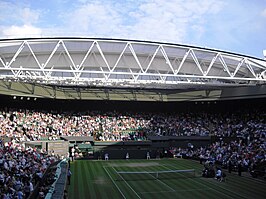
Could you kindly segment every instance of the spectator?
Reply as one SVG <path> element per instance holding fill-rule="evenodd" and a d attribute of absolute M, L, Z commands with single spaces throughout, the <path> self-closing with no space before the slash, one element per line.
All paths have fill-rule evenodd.
<path fill-rule="evenodd" d="M 219 168 L 218 167 L 216 171 L 216 175 L 215 179 L 216 179 L 221 182 L 222 178 L 222 170 Z"/>
<path fill-rule="evenodd" d="M 28 110 L 12 110 L 8 111 L 0 111 L 0 135 L 14 138 L 15 141 L 42 140 L 40 139 L 57 140 L 61 136 L 94 136 L 95 139 L 101 141 L 115 141 L 146 140 L 148 136 L 207 136 L 211 133 L 216 136 L 221 137 L 230 137 L 235 136 L 243 138 L 249 143 L 253 138 L 265 137 L 265 123 L 263 119 L 263 112 L 225 114 L 191 113 L 135 113 L 99 112 L 95 111 L 83 112 L 77 114 L 48 112 L 40 112 Z"/>
<path fill-rule="evenodd" d="M 0 157 L 1 161 L 0 174 L 0 191 L 3 197 L 7 198 L 12 195 L 12 197 L 16 195 L 19 198 L 23 198 L 29 195 L 33 191 L 34 175 L 36 175 L 36 171 L 40 171 L 45 172 L 46 168 L 57 159 L 49 155 L 41 152 L 30 147 L 25 148 L 20 144 L 12 141 L 5 144 L 1 143 L 0 146 Z"/>

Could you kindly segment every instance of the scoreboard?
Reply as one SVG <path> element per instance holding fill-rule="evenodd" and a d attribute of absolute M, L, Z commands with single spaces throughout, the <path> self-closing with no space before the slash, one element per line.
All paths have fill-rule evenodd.
<path fill-rule="evenodd" d="M 54 141 L 50 142 L 47 142 L 46 145 L 46 149 L 50 154 L 53 151 L 55 155 L 61 155 L 66 156 L 67 152 L 68 154 L 69 146 L 69 142 L 65 141 Z"/>

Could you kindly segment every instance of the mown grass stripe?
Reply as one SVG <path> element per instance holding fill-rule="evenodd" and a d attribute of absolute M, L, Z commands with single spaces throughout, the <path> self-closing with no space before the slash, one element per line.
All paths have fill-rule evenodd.
<path fill-rule="evenodd" d="M 115 179 L 119 179 L 121 180 L 117 181 L 119 186 L 127 198 L 131 199 L 132 198 L 136 198 L 136 196 L 134 192 L 130 189 L 124 181 L 124 180 L 121 179 L 121 177 L 119 177 L 117 173 L 112 169 L 109 170 L 112 171 L 113 175 L 117 178 Z M 125 162 L 125 160 L 115 160 L 115 162 L 117 165 L 121 164 L 119 165 L 123 165 Z M 114 167 L 117 169 L 119 168 L 119 166 Z"/>
<path fill-rule="evenodd" d="M 79 174 L 80 172 L 79 167 L 78 169 L 79 165 L 79 164 L 80 163 L 76 162 L 75 161 L 74 168 L 72 166 L 71 169 L 73 168 L 72 173 L 71 179 L 72 178 L 73 178 L 74 175 L 74 185 L 73 183 L 73 179 L 70 180 L 72 181 L 70 186 L 73 186 L 74 187 L 74 191 L 73 194 L 74 198 L 80 198 L 80 194 L 79 196 L 80 191 L 79 186 L 80 180 L 79 178 L 80 174 Z"/>
<path fill-rule="evenodd" d="M 140 175 L 141 176 L 137 176 L 135 179 L 131 180 L 130 181 L 130 177 L 128 181 L 127 181 L 134 189 L 134 190 L 140 194 L 140 193 L 142 190 L 146 190 L 153 189 L 155 186 L 153 182 L 153 180 L 148 180 L 144 178 Z M 123 170 L 128 171 L 138 171 L 144 168 L 136 167 L 129 167 L 124 165 L 123 168 Z M 125 164 L 138 163 L 143 162 L 143 160 L 130 160 L 125 162 L 127 163 Z"/>
<path fill-rule="evenodd" d="M 192 187 L 190 188 L 197 187 L 203 187 L 202 189 L 194 192 L 192 191 L 191 193 L 187 192 L 181 192 L 183 198 L 214 198 L 215 195 L 215 198 L 225 198 L 222 194 L 222 197 L 218 195 L 217 194 L 216 192 L 207 186 L 201 183 L 199 183 L 191 182 L 191 179 L 189 178 L 186 179 L 177 179 L 176 181 L 182 182 L 184 181 L 187 183 L 186 184 L 184 188 L 183 186 L 181 189 L 188 190 L 188 187 Z M 183 164 L 179 164 L 183 162 L 177 162 L 179 163 L 175 162 L 177 161 L 171 162 L 171 158 L 170 160 L 166 161 L 164 165 L 169 165 L 173 164 L 173 169 L 184 169 Z M 193 178 L 193 180 L 199 181 L 199 179 L 197 178 Z M 185 169 L 192 168 L 191 165 L 190 167 L 185 167 L 187 168 Z M 185 183 L 181 183 L 184 185 Z M 177 193 L 179 194 L 178 190 Z M 180 188 L 178 189 L 179 191 L 180 189 Z M 207 190 L 209 191 L 206 191 Z"/>
<path fill-rule="evenodd" d="M 236 177 L 231 178 L 233 177 L 228 178 L 227 182 L 223 185 L 228 189 L 231 189 L 233 186 L 234 190 L 235 191 L 240 192 L 250 198 L 251 197 L 253 198 L 255 194 L 257 198 L 265 198 L 265 193 L 266 195 L 265 188 L 265 183 L 263 187 L 261 184 L 251 183 L 245 179 L 241 178 L 243 177 Z M 244 190 L 243 188 L 244 186 Z"/>
<path fill-rule="evenodd" d="M 214 185 L 212 183 L 210 187 L 210 184 L 206 185 L 208 184 L 206 183 L 199 182 L 192 178 L 190 178 L 187 180 L 193 181 L 193 182 L 198 184 L 203 185 L 206 187 L 208 187 L 212 188 L 212 190 L 219 194 L 220 194 L 220 193 L 226 197 L 232 198 L 236 198 L 232 196 L 231 195 L 220 190 L 217 190 L 216 187 L 212 186 Z M 170 170 L 171 168 L 175 168 L 174 166 L 170 165 L 168 165 L 168 167 L 165 168 L 169 168 L 170 166 Z M 186 166 L 182 166 L 183 167 L 182 169 L 188 168 Z M 194 194 L 197 192 L 193 193 Z"/>
<path fill-rule="evenodd" d="M 86 198 L 96 198 L 95 191 L 94 187 L 92 185 L 92 181 L 88 179 L 91 179 L 87 168 L 88 168 L 88 162 L 86 161 L 80 161 L 79 164 L 81 164 L 82 172 L 82 176 L 83 184 L 80 186 L 83 186 L 83 196 L 81 197 Z"/>
<path fill-rule="evenodd" d="M 187 193 L 186 190 L 189 190 L 198 189 L 199 185 L 200 184 L 192 183 L 191 184 L 191 180 L 192 179 L 188 178 L 187 173 L 183 174 L 184 173 L 176 173 L 176 179 L 172 179 L 174 185 L 176 181 L 178 183 L 176 187 L 178 187 L 177 193 L 182 195 L 184 198 L 188 196 L 186 195 L 190 195 L 196 198 L 198 198 L 202 195 L 201 194 L 200 190 L 195 191 L 191 193 Z M 176 170 L 176 167 L 172 168 L 170 168 L 164 165 L 160 166 L 165 170 L 172 170 L 172 169 Z M 206 187 L 201 187 L 204 189 L 206 189 Z M 202 186 L 201 184 L 200 186 Z M 202 192 L 202 189 L 201 190 Z"/>
<path fill-rule="evenodd" d="M 88 188 L 87 185 L 88 187 L 87 182 L 88 182 L 86 178 L 86 173 L 87 173 L 85 169 L 84 162 L 83 161 L 79 162 L 79 163 L 81 170 L 78 172 L 82 172 L 81 173 L 80 179 L 81 178 L 80 186 L 82 190 L 81 194 L 81 198 L 86 198 L 84 197 L 88 194 L 87 192 Z"/>
<path fill-rule="evenodd" d="M 123 193 L 119 187 L 115 182 L 112 177 L 108 171 L 104 166 L 103 168 L 106 172 L 108 176 L 109 176 L 111 180 L 118 190 L 123 197 L 124 198 L 126 199 L 125 195 Z"/>
<path fill-rule="evenodd" d="M 102 168 L 102 161 L 100 162 L 95 162 L 92 166 L 93 179 L 100 178 L 100 179 L 104 178 L 105 174 L 105 172 Z M 95 186 L 94 187 L 96 194 L 98 199 L 100 197 L 104 198 L 107 198 L 108 194 L 108 192 L 104 191 L 100 185 L 98 186 L 99 185 Z"/>
<path fill-rule="evenodd" d="M 148 176 L 146 177 L 151 179 L 150 180 L 146 182 L 144 181 L 143 185 L 141 182 L 141 181 L 135 183 L 142 189 L 136 189 L 139 190 L 143 189 L 148 191 L 145 192 L 151 191 L 149 192 L 157 192 L 157 196 L 159 194 L 166 193 L 170 194 L 170 193 L 175 191 L 172 187 L 168 185 L 159 179 L 158 179 L 153 175 L 155 174 L 144 174 Z M 156 171 L 159 169 L 155 169 L 158 167 L 156 166 L 148 166 L 146 167 L 141 167 L 137 170 L 144 171 Z M 138 163 L 148 163 L 151 161 L 139 160 Z"/>
<path fill-rule="evenodd" d="M 114 186 L 111 182 L 110 178 L 108 177 L 106 172 L 103 168 L 103 166 L 106 166 L 106 162 L 104 161 L 100 161 L 99 163 L 98 161 L 97 168 L 95 165 L 95 178 L 98 178 L 107 180 L 106 183 L 102 184 L 103 185 L 98 185 L 97 188 L 99 191 L 102 198 L 121 198 L 121 195 Z M 105 191 L 108 190 L 110 191 Z"/>
<path fill-rule="evenodd" d="M 158 181 L 160 183 L 164 186 L 168 188 L 173 192 L 176 190 L 174 189 L 169 185 L 171 183 L 166 183 L 164 182 L 159 178 L 154 177 L 151 173 L 150 176 L 152 176 L 154 180 Z M 147 171 L 152 171 L 157 172 L 155 171 L 160 171 L 160 169 L 158 169 L 158 165 L 157 167 L 149 167 L 148 166 Z"/>
<path fill-rule="evenodd" d="M 227 197 L 234 198 L 235 196 L 235 194 L 229 193 L 219 189 L 217 189 L 219 185 L 217 181 L 214 181 L 214 180 L 210 182 L 211 181 L 206 181 L 207 179 L 202 178 L 198 178 L 199 183 L 205 186 L 210 187 L 211 187 L 213 191 L 212 192 L 210 191 L 212 197 L 220 197 L 221 194 L 219 194 L 217 195 L 218 192 L 222 193 L 223 197 L 224 197 L 225 194 Z M 197 170 L 199 169 L 199 165 L 198 163 L 193 162 L 186 160 L 182 160 L 184 161 L 180 161 L 179 163 L 181 167 L 182 168 L 186 168 L 190 167 L 191 169 L 191 166 Z M 200 169 L 202 169 L 202 165 L 201 167 Z M 201 173 L 201 170 L 200 171 Z"/>
<path fill-rule="evenodd" d="M 92 184 L 94 179 L 93 172 L 92 173 L 93 169 L 93 166 L 94 162 L 85 161 L 82 163 L 86 164 L 86 171 L 84 175 L 86 177 L 87 183 L 87 188 L 89 191 L 89 193 L 88 193 L 90 197 L 88 198 L 97 198 L 97 195 L 96 190 L 94 186 L 94 184 Z"/>
<path fill-rule="evenodd" d="M 229 192 L 235 195 L 235 197 L 238 196 L 236 197 L 245 198 L 250 198 L 245 194 L 243 194 L 243 191 L 245 189 L 242 189 L 242 192 L 240 189 L 239 192 L 236 192 L 235 190 L 236 184 L 231 184 L 233 185 L 227 188 L 225 188 L 226 184 L 227 183 L 220 183 L 216 181 L 213 181 L 213 183 L 216 183 L 220 190 L 225 190 L 226 193 L 230 193 Z M 239 178 L 239 182 L 243 179 Z M 186 162 L 186 165 L 190 163 L 188 162 Z"/>
<path fill-rule="evenodd" d="M 73 183 L 71 187 L 71 184 L 69 187 L 68 182 L 65 182 L 68 184 L 66 185 L 68 189 L 68 194 L 70 198 L 74 198 L 74 187 Z M 74 180 L 75 182 L 76 175 L 73 174 L 73 170 L 75 169 L 73 169 L 75 165 L 72 161 L 70 164 L 71 166 L 70 167 L 72 174 L 72 178 L 71 176 L 73 182 Z"/>
<path fill-rule="evenodd" d="M 241 193 L 241 195 L 247 198 L 265 198 L 265 194 L 266 194 L 264 187 L 265 187 L 265 183 L 262 183 L 264 182 L 254 180 L 248 177 L 240 177 L 236 175 L 232 174 L 227 174 L 227 181 L 228 182 L 219 184 L 218 186 L 226 187 L 226 190 L 230 190 L 237 193 Z M 202 169 L 203 167 L 203 165 L 201 165 L 195 161 L 187 160 L 185 160 L 183 161 L 188 163 L 186 164 L 190 164 L 191 163 Z"/>
<path fill-rule="evenodd" d="M 83 174 L 85 171 L 82 167 L 82 162 L 79 162 L 78 166 L 77 164 L 78 171 L 77 169 L 78 175 L 78 186 L 80 187 L 79 198 L 81 199 L 85 199 L 84 186 L 83 186 L 85 182 L 83 180 Z"/>
<path fill-rule="evenodd" d="M 134 192 L 137 197 L 141 199 L 141 198 L 137 192 L 132 188 L 128 182 L 124 180 L 124 181 L 133 192 Z M 119 173 L 118 175 L 123 179 L 124 179 Z M 114 167 L 111 168 L 113 168 L 115 172 L 117 172 Z"/>
<path fill-rule="evenodd" d="M 76 161 L 71 164 L 72 177 L 70 186 L 68 187 L 70 199 L 89 198 L 105 199 L 110 198 L 125 198 L 127 199 L 136 198 L 136 194 L 128 187 L 124 181 L 114 181 L 123 193 L 125 197 L 123 197 L 111 180 L 103 167 L 110 167 L 107 169 L 112 178 L 117 178 L 117 173 L 109 166 L 113 164 L 113 165 L 116 170 L 135 171 L 153 171 L 176 169 L 196 169 L 197 174 L 200 175 L 203 165 L 199 164 L 198 162 L 184 159 L 164 159 L 160 160 L 128 160 L 130 161 L 123 160 L 101 161 Z M 166 198 L 191 198 L 189 199 L 198 198 L 210 199 L 215 198 L 264 198 L 266 190 L 264 189 L 265 183 L 248 178 L 229 174 L 227 176 L 228 181 L 224 183 L 220 183 L 215 180 L 200 177 L 192 178 L 165 178 L 159 180 L 168 185 L 176 192 L 167 192 L 167 187 L 156 179 L 154 179 L 150 176 L 151 180 L 145 180 L 140 177 L 134 181 L 127 181 L 134 190 L 143 199 Z M 144 166 L 130 166 L 131 163 L 138 163 L 144 165 Z M 95 183 L 97 181 L 98 177 L 104 181 L 103 184 Z M 153 163 L 159 163 L 159 165 L 149 165 L 145 166 L 146 162 Z M 164 166 L 169 167 L 168 169 L 164 168 Z"/>

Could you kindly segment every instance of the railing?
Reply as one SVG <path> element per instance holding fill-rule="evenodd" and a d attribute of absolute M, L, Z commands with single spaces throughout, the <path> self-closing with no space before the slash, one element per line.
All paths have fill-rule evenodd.
<path fill-rule="evenodd" d="M 45 198 L 48 199 L 60 199 L 64 197 L 64 191 L 66 188 L 67 177 L 68 167 L 68 163 L 66 159 L 63 159 L 58 165 L 58 167 L 56 171 L 56 180 L 52 185 L 50 189 Z"/>
<path fill-rule="evenodd" d="M 39 193 L 40 189 L 40 186 L 45 182 L 52 167 L 59 163 L 59 161 L 57 161 L 55 162 L 50 165 L 49 166 L 46 170 L 43 176 L 40 181 L 36 183 L 35 181 L 35 185 L 36 184 L 33 191 L 29 197 L 27 198 L 29 199 L 33 199 L 38 198 Z"/>

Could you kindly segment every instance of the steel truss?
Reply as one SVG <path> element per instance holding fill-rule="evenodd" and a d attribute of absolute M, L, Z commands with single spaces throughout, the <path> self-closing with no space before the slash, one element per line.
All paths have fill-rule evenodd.
<path fill-rule="evenodd" d="M 163 43 L 127 40 L 75 38 L 42 38 L 39 39 L 0 40 L 0 93 L 10 95 L 25 97 L 43 97 L 65 99 L 128 100 L 161 101 L 206 100 L 216 100 L 221 98 L 223 88 L 234 87 L 244 87 L 257 85 L 257 96 L 265 96 L 266 68 L 265 60 L 233 53 L 191 46 Z M 242 93 L 243 96 L 249 95 L 255 91 L 248 91 L 250 94 Z"/>
<path fill-rule="evenodd" d="M 198 47 L 173 44 L 126 40 L 104 39 L 72 38 L 43 38 L 39 39 L 0 40 L 0 80 L 8 82 L 14 82 L 49 85 L 74 86 L 82 86 L 126 88 L 147 88 L 174 89 L 191 88 L 214 86 L 236 86 L 266 84 L 266 61 L 261 59 L 212 49 L 207 49 Z"/>

